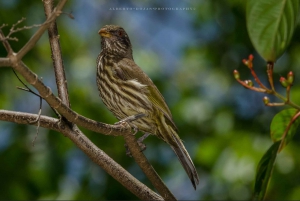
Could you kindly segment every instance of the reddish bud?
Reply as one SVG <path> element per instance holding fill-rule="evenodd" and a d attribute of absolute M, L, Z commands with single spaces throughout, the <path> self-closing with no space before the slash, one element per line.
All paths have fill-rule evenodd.
<path fill-rule="evenodd" d="M 248 58 L 250 61 L 253 61 L 254 57 L 251 53 Z"/>
<path fill-rule="evenodd" d="M 287 76 L 287 80 L 290 85 L 292 85 L 294 80 L 294 75 L 292 71 L 290 71 Z"/>
<path fill-rule="evenodd" d="M 233 73 L 235 79 L 238 80 L 240 79 L 240 75 L 238 71 L 236 70 L 234 70 Z"/>
<path fill-rule="evenodd" d="M 266 95 L 264 98 L 263 96 L 263 101 L 265 105 L 268 105 L 269 103 L 269 99 Z"/>
<path fill-rule="evenodd" d="M 286 87 L 290 85 L 288 81 L 287 81 L 285 77 L 280 77 L 280 80 L 279 80 L 282 86 L 286 88 Z"/>
<path fill-rule="evenodd" d="M 242 61 L 244 64 L 245 65 L 249 68 L 251 69 L 253 66 L 252 62 L 253 58 L 254 58 L 252 54 L 251 53 L 248 57 L 248 61 L 247 59 L 243 59 Z"/>

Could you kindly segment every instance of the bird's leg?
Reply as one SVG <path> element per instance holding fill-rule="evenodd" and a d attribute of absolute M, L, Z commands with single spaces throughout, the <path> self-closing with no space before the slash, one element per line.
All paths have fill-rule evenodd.
<path fill-rule="evenodd" d="M 132 157 L 131 153 L 127 144 L 125 142 L 124 146 L 126 150 L 126 155 L 130 157 Z"/>
<path fill-rule="evenodd" d="M 145 116 L 145 114 L 141 113 L 127 117 L 123 119 L 118 122 L 115 123 L 115 125 L 121 124 L 126 122 L 127 123 L 134 121 Z M 145 133 L 144 135 L 137 140 L 138 145 L 140 146 L 140 150 L 143 151 L 146 149 L 146 145 L 143 142 L 144 139 L 149 136 L 149 133 Z M 129 149 L 127 144 L 126 143 L 124 144 L 126 151 L 126 155 L 132 157 L 132 156 Z M 134 134 L 133 132 L 133 136 L 134 135 L 139 131 L 137 126 L 136 126 L 133 124 L 130 125 L 133 127 Z"/>
<path fill-rule="evenodd" d="M 143 143 L 143 139 L 144 140 L 151 134 L 149 133 L 145 133 L 144 135 L 137 140 L 137 142 L 139 146 L 141 151 L 143 151 L 146 149 L 146 145 Z M 126 155 L 130 157 L 132 157 L 132 156 L 129 149 L 128 145 L 126 143 L 124 144 L 126 151 Z M 137 132 L 138 132 L 138 130 L 135 126 L 134 128 L 134 131 Z"/>
<path fill-rule="evenodd" d="M 151 134 L 149 133 L 145 133 L 144 135 L 137 140 L 137 142 L 140 147 L 141 151 L 144 151 L 146 149 L 146 145 L 143 143 L 143 139 L 144 140 Z"/>
<path fill-rule="evenodd" d="M 127 144 L 125 142 L 124 146 L 126 150 L 126 154 L 127 156 L 132 157 L 131 153 Z M 134 135 L 138 132 L 138 128 L 137 127 L 133 125 L 133 129 L 134 131 L 133 135 Z"/>

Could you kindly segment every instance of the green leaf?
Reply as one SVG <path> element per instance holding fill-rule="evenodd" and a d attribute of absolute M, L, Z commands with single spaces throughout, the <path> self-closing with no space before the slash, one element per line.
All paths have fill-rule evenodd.
<path fill-rule="evenodd" d="M 255 182 L 253 200 L 263 200 L 265 195 L 266 191 L 271 175 L 275 161 L 278 151 L 281 141 L 277 141 L 270 147 L 261 159 L 258 165 L 257 170 Z"/>
<path fill-rule="evenodd" d="M 282 148 L 287 144 L 288 144 L 293 137 L 298 127 L 300 122 L 299 118 L 298 118 L 292 122 L 291 122 L 296 114 L 298 113 L 298 110 L 291 108 L 293 109 L 287 109 L 283 110 L 275 115 L 271 123 L 270 128 L 270 132 L 272 140 L 275 142 L 282 140 L 282 137 L 286 129 L 288 128 L 289 124 L 291 124 L 286 136 L 284 140 L 285 140 L 283 144 Z"/>
<path fill-rule="evenodd" d="M 300 1 L 298 0 L 248 0 L 246 11 L 247 25 L 248 32 L 253 45 L 259 54 L 267 61 L 274 62 L 282 55 L 290 41 L 294 31 L 297 19 L 299 9 Z"/>

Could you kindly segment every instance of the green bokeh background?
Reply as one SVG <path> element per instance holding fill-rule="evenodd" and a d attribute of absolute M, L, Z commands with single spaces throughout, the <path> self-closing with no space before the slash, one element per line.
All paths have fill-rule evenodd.
<path fill-rule="evenodd" d="M 257 164 L 264 153 L 272 143 L 269 134 L 269 126 L 273 116 L 283 108 L 275 108 L 265 107 L 262 101 L 264 95 L 247 90 L 238 84 L 233 77 L 232 73 L 235 68 L 240 72 L 242 79 L 252 79 L 249 70 L 240 61 L 254 53 L 254 68 L 263 82 L 267 83 L 265 62 L 257 55 L 249 39 L 246 28 L 245 11 L 246 1 L 190 0 L 184 2 L 167 0 L 163 1 L 126 1 L 70 0 L 63 11 L 74 14 L 74 21 L 64 14 L 57 19 L 72 109 L 85 116 L 101 122 L 112 123 L 117 121 L 104 106 L 100 100 L 96 85 L 96 58 L 100 51 L 100 38 L 97 32 L 104 24 L 119 24 L 128 32 L 133 46 L 134 58 L 137 64 L 151 77 L 166 99 L 185 144 L 199 172 L 200 182 L 198 189 L 194 191 L 190 182 L 179 162 L 167 144 L 152 136 L 145 141 L 147 147 L 146 156 L 170 189 L 178 199 L 201 200 L 247 200 L 251 198 Z M 0 200 L 35 200 L 39 199 L 56 200 L 103 200 L 138 199 L 96 165 L 67 138 L 59 133 L 41 128 L 34 147 L 31 144 L 37 129 L 33 126 L 21 125 L 0 121 Z M 295 138 L 278 156 L 267 194 L 267 200 L 300 200 L 300 179 L 299 170 L 300 147 L 298 132 Z M 37 113 L 39 105 L 39 98 L 14 88 L 21 85 L 10 68 L 0 68 L 0 109 Z M 2 30 L 8 34 L 9 27 L 23 17 L 28 19 L 21 25 L 41 24 L 45 19 L 42 2 L 31 0 L 0 0 L 0 24 L 6 23 L 10 26 Z M 132 158 L 125 156 L 124 141 L 121 137 L 111 137 L 95 133 L 82 129 L 91 140 L 138 179 L 153 188 Z M 23 58 L 28 67 L 38 74 L 49 87 L 56 93 L 56 89 L 48 40 L 46 32 L 34 49 Z M 276 63 L 274 77 L 275 81 L 292 69 L 296 77 L 291 96 L 294 102 L 299 103 L 300 86 L 298 73 L 300 66 L 299 30 L 298 26 L 288 50 Z M 10 42 L 16 52 L 28 41 L 37 28 L 13 34 L 20 40 Z M 44 101 L 42 114 L 56 117 Z M 0 57 L 6 57 L 5 49 L 0 45 Z M 284 94 L 284 89 L 276 82 L 276 88 Z M 154 10 L 154 8 L 174 8 L 174 10 Z M 116 10 L 116 8 L 132 8 L 134 10 Z M 270 96 L 271 101 L 279 101 Z"/>

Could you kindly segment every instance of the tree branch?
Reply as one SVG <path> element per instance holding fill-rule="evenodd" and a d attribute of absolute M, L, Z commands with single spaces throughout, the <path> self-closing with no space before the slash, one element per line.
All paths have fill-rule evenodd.
<path fill-rule="evenodd" d="M 57 26 L 55 19 L 50 25 L 48 28 L 48 33 L 51 50 L 53 63 L 54 70 L 55 74 L 56 82 L 58 93 L 58 97 L 61 99 L 62 103 L 66 104 L 69 108 L 70 106 L 69 97 L 68 93 L 67 82 L 64 69 L 64 65 L 63 63 L 60 44 Z M 53 10 L 54 5 L 53 0 L 43 0 L 45 13 L 45 14 L 48 20 L 49 19 Z"/>
<path fill-rule="evenodd" d="M 13 51 L 8 41 L 7 41 L 5 36 L 2 31 L 0 27 L 0 40 L 2 43 L 8 54 L 9 55 L 13 54 Z"/>
<path fill-rule="evenodd" d="M 82 151 L 98 165 L 119 182 L 125 187 L 138 197 L 143 200 L 164 200 L 159 195 L 154 192 L 134 177 L 105 153 L 95 145 L 74 125 L 74 129 L 70 129 L 68 125 L 62 122 L 59 123 L 58 119 L 45 116 L 41 115 L 40 120 L 40 126 L 63 133 L 64 135 L 69 137 Z M 38 115 L 34 114 L 25 113 L 8 111 L 4 110 L 0 110 L 0 120 L 14 122 L 20 124 L 28 124 L 28 121 L 32 121 L 36 119 Z M 38 123 L 36 121 L 35 125 Z"/>
<path fill-rule="evenodd" d="M 35 45 L 45 31 L 56 18 L 60 15 L 65 4 L 67 0 L 60 0 L 56 7 L 53 11 L 50 16 L 40 27 L 30 39 L 21 49 L 18 53 L 16 58 L 17 60 L 21 60 Z"/>
<path fill-rule="evenodd" d="M 14 53 L 10 46 L 5 37 L 0 29 L 0 39 L 4 45 L 9 54 L 6 59 L 0 59 L 7 64 L 9 58 L 12 67 L 25 78 L 26 81 L 37 89 L 39 93 L 42 97 L 51 107 L 55 109 L 63 116 L 69 121 L 75 123 L 92 131 L 109 135 L 119 136 L 125 133 L 131 133 L 131 129 L 129 125 L 126 126 L 122 125 L 111 125 L 95 121 L 82 116 L 71 110 L 71 109 L 52 93 L 51 89 L 44 84 L 38 77 L 38 76 L 29 69 L 20 59 L 35 45 L 37 41 L 50 24 L 61 12 L 61 10 L 66 1 L 67 0 L 61 0 L 58 5 L 54 10 L 51 15 L 46 21 L 36 32 L 23 48 L 17 53 Z"/>
<path fill-rule="evenodd" d="M 124 138 L 133 157 L 147 177 L 148 178 L 159 193 L 164 199 L 165 200 L 176 200 L 175 196 L 172 194 L 158 175 L 152 166 L 148 161 L 144 154 L 140 150 L 140 148 L 138 144 L 134 135 L 130 134 L 126 134 L 125 133 Z"/>
<path fill-rule="evenodd" d="M 11 60 L 8 58 L 0 58 L 0 67 L 8 67 L 12 65 Z"/>

